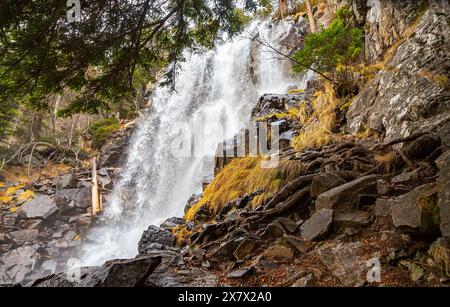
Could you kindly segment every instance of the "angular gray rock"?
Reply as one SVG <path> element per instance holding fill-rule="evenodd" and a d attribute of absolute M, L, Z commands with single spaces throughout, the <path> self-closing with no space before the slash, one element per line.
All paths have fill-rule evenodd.
<path fill-rule="evenodd" d="M 332 189 L 319 195 L 315 202 L 315 206 L 316 210 L 325 209 L 333 209 L 339 211 L 353 210 L 359 199 L 360 195 L 372 194 L 377 195 L 377 175 L 368 175 L 370 176 L 365 176 Z"/>
<path fill-rule="evenodd" d="M 38 218 L 45 219 L 47 218 L 58 210 L 58 207 L 54 204 L 53 199 L 46 195 L 42 194 L 36 194 L 34 198 L 28 201 L 20 207 L 16 212 L 20 214 L 24 214 L 28 218 Z"/>
<path fill-rule="evenodd" d="M 437 227 L 435 219 L 435 208 L 437 204 L 434 196 L 435 192 L 435 184 L 425 184 L 403 195 L 397 197 L 391 200 L 390 205 L 393 223 L 395 227 L 405 227 L 418 230 L 425 232 L 432 232 Z"/>
<path fill-rule="evenodd" d="M 248 257 L 256 247 L 256 241 L 250 238 L 245 238 L 239 245 L 233 253 L 234 257 L 238 260 L 242 260 Z"/>
<path fill-rule="evenodd" d="M 175 244 L 176 239 L 171 232 L 166 229 L 160 228 L 152 225 L 146 230 L 145 230 L 138 245 L 138 250 L 140 255 L 146 254 L 149 250 L 153 249 L 151 244 L 158 243 L 164 246 L 173 247 Z"/>
<path fill-rule="evenodd" d="M 350 212 L 336 212 L 333 218 L 333 224 L 337 226 L 338 227 L 353 227 L 353 228 L 366 226 L 370 224 L 371 220 L 371 216 L 369 212 L 365 211 L 354 211 Z"/>
<path fill-rule="evenodd" d="M 329 209 L 321 209 L 312 215 L 311 218 L 304 222 L 300 227 L 301 234 L 302 238 L 307 239 L 305 240 L 312 241 L 317 240 L 323 237 L 328 231 L 332 223 L 333 217 L 333 210 Z"/>
<path fill-rule="evenodd" d="M 39 233 L 37 229 L 22 229 L 24 230 L 19 230 L 11 232 L 10 234 L 12 238 L 13 241 L 19 246 L 25 244 L 23 243 L 27 243 L 34 242 L 38 237 Z"/>

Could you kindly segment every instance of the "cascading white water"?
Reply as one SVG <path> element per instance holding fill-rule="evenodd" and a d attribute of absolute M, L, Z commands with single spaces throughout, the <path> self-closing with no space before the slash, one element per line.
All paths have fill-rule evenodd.
<path fill-rule="evenodd" d="M 290 32 L 293 25 L 289 22 L 281 22 L 275 25 L 268 22 L 254 22 L 247 30 L 245 34 L 219 46 L 215 50 L 202 54 L 192 54 L 182 66 L 182 70 L 176 82 L 176 93 L 163 88 L 157 89 L 152 98 L 152 106 L 141 120 L 132 137 L 123 173 L 114 193 L 106 205 L 102 225 L 90 231 L 87 242 L 82 246 L 81 265 L 100 265 L 106 260 L 118 258 L 133 258 L 137 253 L 138 243 L 144 230 L 150 225 L 158 225 L 166 219 L 173 216 L 182 216 L 187 199 L 194 193 L 200 192 L 202 179 L 213 173 L 213 159 L 218 143 L 234 135 L 249 121 L 251 110 L 258 97 L 265 93 L 285 93 L 288 86 L 293 85 L 301 86 L 298 81 L 291 79 L 281 63 L 275 59 L 272 54 L 264 52 L 252 52 L 251 42 L 248 34 L 257 34 L 275 46 Z M 184 158 L 174 155 L 172 149 L 179 141 L 180 123 L 188 123 L 196 118 L 201 118 L 203 125 L 203 150 L 201 154 L 190 158 Z"/>

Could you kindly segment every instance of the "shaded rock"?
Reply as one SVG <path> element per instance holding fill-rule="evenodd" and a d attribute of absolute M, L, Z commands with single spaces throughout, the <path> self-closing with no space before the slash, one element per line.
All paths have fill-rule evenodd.
<path fill-rule="evenodd" d="M 450 175 L 450 151 L 448 151 L 440 157 L 436 163 L 440 171 L 439 173 L 438 188 L 438 203 L 440 219 L 440 228 L 441 232 L 444 237 L 450 238 Z"/>
<path fill-rule="evenodd" d="M 304 222 L 300 227 L 301 234 L 302 238 L 310 241 L 317 240 L 323 237 L 328 231 L 332 223 L 333 217 L 333 210 L 329 209 L 321 209 L 312 215 L 311 218 Z"/>
<path fill-rule="evenodd" d="M 387 227 L 392 225 L 391 209 L 389 200 L 388 199 L 378 198 L 375 203 L 374 214 L 376 218 L 376 224 L 377 224 L 383 227 Z"/>
<path fill-rule="evenodd" d="M 393 178 L 392 177 L 391 183 L 396 184 L 410 184 L 417 180 L 418 180 L 419 177 L 418 170 L 415 170 L 411 172 L 405 172 L 398 175 Z"/>
<path fill-rule="evenodd" d="M 24 230 L 20 230 L 14 231 L 10 233 L 11 236 L 13 241 L 18 245 L 22 245 L 25 243 L 27 243 L 35 241 L 38 237 L 38 230 L 34 229 L 30 230 L 26 229 Z"/>
<path fill-rule="evenodd" d="M 434 184 L 426 184 L 396 198 L 392 199 L 390 205 L 392 213 L 392 219 L 395 227 L 405 227 L 418 230 L 425 232 L 434 232 L 438 226 L 435 218 L 437 204 L 437 200 L 435 186 Z"/>
<path fill-rule="evenodd" d="M 306 241 L 298 237 L 290 235 L 284 235 L 283 237 L 289 245 L 290 245 L 296 250 L 300 253 L 305 253 L 310 249 L 312 245 L 310 241 Z"/>
<path fill-rule="evenodd" d="M 142 286 L 145 280 L 156 268 L 161 262 L 161 257 L 139 257 L 134 259 L 116 260 L 108 261 L 101 267 L 93 267 L 81 268 L 81 280 L 68 280 L 66 273 L 55 274 L 36 281 L 32 283 L 31 287 L 133 287 Z"/>
<path fill-rule="evenodd" d="M 250 268 L 246 268 L 233 271 L 227 274 L 227 277 L 230 278 L 241 278 L 250 275 L 254 272 L 254 268 L 252 267 L 248 267 Z"/>
<path fill-rule="evenodd" d="M 216 262 L 220 261 L 224 259 L 228 259 L 233 256 L 234 251 L 235 251 L 240 244 L 242 242 L 243 238 L 238 238 L 236 239 L 232 239 L 225 242 L 222 242 L 219 246 L 212 250 L 207 254 L 207 258 L 211 260 Z"/>
<path fill-rule="evenodd" d="M 248 257 L 256 247 L 256 241 L 250 238 L 245 238 L 239 245 L 233 253 L 234 257 L 238 260 L 242 260 Z"/>
<path fill-rule="evenodd" d="M 49 196 L 42 194 L 37 194 L 34 198 L 28 201 L 17 210 L 17 213 L 23 214 L 28 218 L 40 218 L 45 219 L 47 218 L 58 210 L 58 207 L 54 204 L 53 200 Z"/>
<path fill-rule="evenodd" d="M 293 233 L 297 230 L 298 224 L 293 220 L 288 218 L 282 217 L 280 217 L 275 220 L 280 223 L 287 233 Z"/>
<path fill-rule="evenodd" d="M 262 233 L 262 238 L 267 239 L 272 238 L 276 238 L 281 237 L 285 234 L 285 230 L 284 228 L 279 221 L 274 221 L 267 225 L 267 226 Z"/>
<path fill-rule="evenodd" d="M 319 195 L 316 200 L 315 203 L 316 210 L 325 209 L 334 209 L 338 211 L 344 211 L 353 209 L 358 202 L 361 195 L 368 194 L 377 194 L 377 175 L 368 175 L 370 176 L 365 176 L 332 189 Z"/>
<path fill-rule="evenodd" d="M 161 224 L 160 227 L 165 229 L 169 230 L 181 225 L 185 224 L 185 222 L 183 218 L 175 217 L 171 217 Z"/>
<path fill-rule="evenodd" d="M 188 200 L 186 204 L 184 209 L 184 213 L 187 213 L 189 209 L 199 201 L 202 195 L 200 194 L 193 194 Z"/>
<path fill-rule="evenodd" d="M 333 219 L 333 223 L 338 227 L 361 227 L 366 226 L 371 223 L 370 222 L 370 218 L 371 216 L 369 212 L 365 211 L 354 211 L 350 212 L 338 212 L 334 215 Z"/>
<path fill-rule="evenodd" d="M 65 189 L 56 191 L 54 198 L 56 205 L 63 211 L 79 208 L 82 209 L 86 209 L 91 206 L 91 202 L 92 196 L 91 189 L 85 188 L 83 189 Z"/>
<path fill-rule="evenodd" d="M 267 249 L 264 253 L 264 255 L 270 259 L 281 261 L 287 261 L 293 258 L 294 254 L 293 250 L 291 248 L 281 245 L 274 245 Z"/>
<path fill-rule="evenodd" d="M 438 133 L 440 137 L 442 146 L 443 146 L 444 151 L 450 150 L 450 121 L 449 121 L 441 127 L 438 131 Z"/>
<path fill-rule="evenodd" d="M 138 245 L 138 250 L 140 255 L 145 254 L 152 249 L 152 243 L 158 243 L 164 246 L 171 247 L 175 245 L 176 239 L 170 231 L 152 225 L 144 232 Z"/>
<path fill-rule="evenodd" d="M 310 194 L 312 198 L 316 198 L 321 194 L 336 187 L 340 186 L 346 183 L 346 181 L 341 177 L 335 173 L 321 173 L 313 178 L 312 182 L 310 186 Z"/>

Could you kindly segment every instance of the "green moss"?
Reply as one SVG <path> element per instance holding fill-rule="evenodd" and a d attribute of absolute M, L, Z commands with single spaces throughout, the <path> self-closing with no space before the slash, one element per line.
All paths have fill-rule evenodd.
<path fill-rule="evenodd" d="M 99 149 L 103 146 L 112 134 L 120 130 L 120 125 L 118 121 L 115 117 L 111 117 L 94 122 L 89 128 L 90 134 L 91 132 L 93 142 L 92 145 L 94 148 Z"/>

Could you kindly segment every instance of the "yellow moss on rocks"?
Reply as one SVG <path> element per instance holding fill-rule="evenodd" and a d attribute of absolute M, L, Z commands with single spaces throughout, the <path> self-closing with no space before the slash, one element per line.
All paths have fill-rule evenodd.
<path fill-rule="evenodd" d="M 200 208 L 205 207 L 213 214 L 217 214 L 225 204 L 236 199 L 262 191 L 252 200 L 252 205 L 256 206 L 266 201 L 282 188 L 286 183 L 295 178 L 301 173 L 301 164 L 295 161 L 280 161 L 277 167 L 271 168 L 261 168 L 261 162 L 264 158 L 258 157 L 235 158 L 220 171 L 211 184 L 206 188 L 203 196 L 198 203 L 191 207 L 185 215 L 185 220 L 192 221 Z"/>
<path fill-rule="evenodd" d="M 295 137 L 293 141 L 294 148 L 299 151 L 309 147 L 319 146 L 328 144 L 336 138 L 332 131 L 336 122 L 336 108 L 342 103 L 337 98 L 333 89 L 330 84 L 325 84 L 325 90 L 316 92 L 315 97 L 312 103 L 312 106 L 314 110 L 312 115 L 309 116 L 304 110 L 299 110 L 299 118 L 304 126 L 297 137 Z"/>

